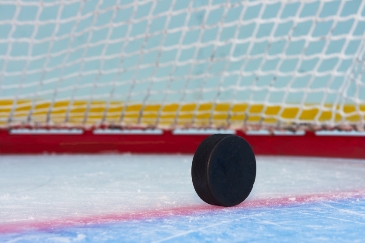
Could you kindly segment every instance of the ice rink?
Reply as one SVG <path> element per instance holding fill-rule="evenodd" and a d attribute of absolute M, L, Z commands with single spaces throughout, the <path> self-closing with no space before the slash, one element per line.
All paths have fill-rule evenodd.
<path fill-rule="evenodd" d="M 316 242 L 320 241 L 339 242 L 359 242 L 364 240 L 365 224 L 365 160 L 335 159 L 293 157 L 257 157 L 257 176 L 253 191 L 247 200 L 235 207 L 225 208 L 207 205 L 197 196 L 192 185 L 190 173 L 192 155 L 125 155 L 108 154 L 104 155 L 49 155 L 27 156 L 0 156 L 0 242 L 179 242 L 183 241 L 196 242 L 212 241 L 233 242 Z"/>

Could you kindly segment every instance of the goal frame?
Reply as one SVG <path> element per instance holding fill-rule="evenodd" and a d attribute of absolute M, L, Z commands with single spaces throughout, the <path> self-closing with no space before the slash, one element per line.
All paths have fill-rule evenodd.
<path fill-rule="evenodd" d="M 88 1 L 66 0 L 44 1 L 0 0 L 4 15 L 0 16 L 0 134 L 0 154 L 85 153 L 184 153 L 193 154 L 200 142 L 210 134 L 219 133 L 235 134 L 247 139 L 257 155 L 312 156 L 350 158 L 365 158 L 365 38 L 365 1 L 332 0 L 244 1 L 211 0 L 203 1 L 166 1 L 148 0 L 120 1 Z"/>
<path fill-rule="evenodd" d="M 177 130 L 157 129 L 126 129 L 101 127 L 70 129 L 72 128 L 57 128 L 45 127 L 39 128 L 19 127 L 10 129 L 0 129 L 0 154 L 94 154 L 117 153 L 162 154 L 193 154 L 200 143 L 211 134 L 218 133 L 231 133 L 242 137 L 250 143 L 256 155 L 291 156 L 303 156 L 349 158 L 356 158 L 361 159 L 365 158 L 365 135 L 361 132 L 339 132 L 306 130 L 298 132 L 261 130 L 223 130 L 201 129 L 197 130 L 181 129 Z"/>

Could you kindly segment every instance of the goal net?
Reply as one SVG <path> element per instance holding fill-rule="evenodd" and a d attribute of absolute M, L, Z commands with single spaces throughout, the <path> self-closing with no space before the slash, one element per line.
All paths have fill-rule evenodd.
<path fill-rule="evenodd" d="M 86 126 L 197 127 L 248 127 L 252 126 L 284 128 L 317 127 L 352 127 L 363 128 L 365 111 L 365 46 L 364 41 L 365 19 L 365 1 L 253 1 L 199 0 L 189 1 L 167 0 L 131 0 L 89 1 L 67 0 L 0 0 L 0 127 L 23 126 Z"/>

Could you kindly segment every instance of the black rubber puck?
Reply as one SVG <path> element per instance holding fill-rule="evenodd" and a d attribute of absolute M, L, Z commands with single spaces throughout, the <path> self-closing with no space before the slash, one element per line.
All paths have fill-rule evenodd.
<path fill-rule="evenodd" d="M 205 139 L 198 147 L 194 155 L 191 170 L 192 180 L 195 190 L 200 198 L 204 201 L 209 204 L 220 206 L 234 206 L 239 204 L 247 198 L 253 187 L 256 175 L 256 163 L 255 156 L 251 147 L 247 141 L 240 137 L 235 135 L 215 134 Z"/>

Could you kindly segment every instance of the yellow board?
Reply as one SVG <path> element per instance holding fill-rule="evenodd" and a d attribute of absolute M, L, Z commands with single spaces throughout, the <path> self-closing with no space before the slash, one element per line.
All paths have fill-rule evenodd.
<path fill-rule="evenodd" d="M 112 125 L 145 126 L 158 126 L 162 127 L 181 126 L 190 126 L 201 127 L 214 126 L 218 127 L 229 126 L 241 126 L 244 124 L 261 124 L 274 125 L 279 123 L 288 125 L 293 124 L 309 124 L 325 122 L 340 123 L 344 122 L 355 123 L 363 123 L 365 116 L 365 105 L 344 105 L 343 107 L 330 105 L 328 104 L 321 106 L 313 104 L 307 104 L 302 107 L 298 104 L 272 105 L 240 103 L 233 104 L 227 103 L 189 103 L 180 105 L 175 103 L 165 104 L 125 104 L 121 101 L 114 101 L 110 102 L 102 101 L 91 101 L 79 100 L 71 101 L 67 100 L 54 102 L 46 101 L 16 100 L 0 100 L 0 126 L 5 126 L 22 124 L 45 125 L 60 125 L 81 126 L 107 124 Z"/>

